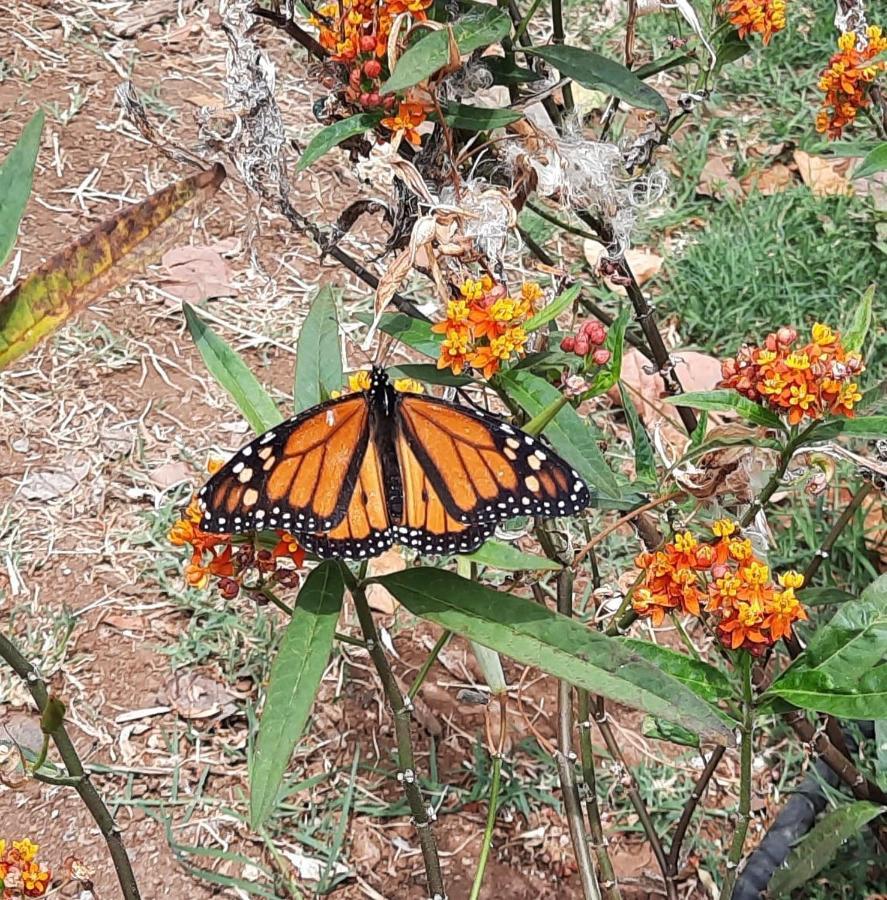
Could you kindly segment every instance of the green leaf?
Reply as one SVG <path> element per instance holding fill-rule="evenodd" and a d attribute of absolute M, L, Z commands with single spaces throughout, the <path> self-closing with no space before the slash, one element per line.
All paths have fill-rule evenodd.
<path fill-rule="evenodd" d="M 885 811 L 886 807 L 865 801 L 856 801 L 829 811 L 792 850 L 784 866 L 776 871 L 770 881 L 767 897 L 787 896 L 813 878 L 832 861 L 846 840 L 856 834 L 870 821 Z"/>
<path fill-rule="evenodd" d="M 624 339 L 629 317 L 627 305 L 621 309 L 617 317 L 608 329 L 604 346 L 611 354 L 610 360 L 596 372 L 590 389 L 582 394 L 583 400 L 599 396 L 612 388 L 618 381 L 620 377 L 624 350 Z"/>
<path fill-rule="evenodd" d="M 721 742 L 732 740 L 731 732 L 723 725 L 716 710 L 679 682 L 618 641 L 525 598 L 504 594 L 460 577 L 454 573 L 427 567 L 419 567 L 377 578 L 412 614 L 425 618 L 522 663 L 533 665 L 554 676 L 613 700 L 670 720 Z"/>
<path fill-rule="evenodd" d="M 616 638 L 619 642 L 636 654 L 642 657 L 673 678 L 679 681 L 701 698 L 712 702 L 733 697 L 734 691 L 727 676 L 712 665 L 650 642 L 631 638 Z"/>
<path fill-rule="evenodd" d="M 434 358 L 438 357 L 443 336 L 431 331 L 431 323 L 408 315 L 404 313 L 383 313 L 378 326 L 380 330 L 396 338 L 403 343 L 417 350 L 426 355 Z M 356 318 L 365 324 L 372 324 L 373 316 L 366 314 L 357 314 Z"/>
<path fill-rule="evenodd" d="M 648 434 L 639 417 L 632 398 L 623 384 L 619 384 L 623 410 L 630 428 L 634 450 L 635 474 L 637 479 L 654 485 L 658 483 L 658 477 L 655 454 Z"/>
<path fill-rule="evenodd" d="M 875 770 L 876 782 L 882 790 L 887 790 L 887 719 L 876 719 L 874 722 L 876 750 L 876 761 Z"/>
<path fill-rule="evenodd" d="M 444 119 L 450 125 L 456 128 L 476 132 L 487 131 L 506 126 L 523 118 L 523 113 L 513 110 L 478 107 L 456 102 L 450 102 L 444 110 Z"/>
<path fill-rule="evenodd" d="M 686 746 L 700 748 L 700 742 L 697 734 L 671 722 L 646 715 L 642 723 L 642 734 L 647 737 Z"/>
<path fill-rule="evenodd" d="M 517 85 L 531 83 L 540 80 L 541 76 L 530 69 L 516 65 L 512 57 L 490 57 L 483 58 L 482 63 L 491 73 L 493 77 L 493 83 L 499 85 Z"/>
<path fill-rule="evenodd" d="M 379 90 L 381 94 L 397 92 L 413 86 L 423 81 L 449 63 L 449 37 L 447 29 L 443 28 L 423 36 L 409 47 L 398 60 L 391 75 Z M 452 24 L 453 36 L 462 55 L 497 42 L 511 30 L 511 21 L 509 15 L 493 7 L 485 6 L 475 8 Z"/>
<path fill-rule="evenodd" d="M 389 376 L 393 378 L 408 378 L 425 383 L 445 386 L 462 387 L 476 382 L 476 379 L 466 375 L 455 375 L 448 369 L 439 369 L 433 364 L 402 364 L 388 369 Z"/>
<path fill-rule="evenodd" d="M 831 587 L 821 587 L 817 588 L 807 588 L 798 591 L 798 597 L 805 606 L 814 606 L 835 604 L 839 604 L 856 599 L 855 595 L 839 589 Z"/>
<path fill-rule="evenodd" d="M 688 455 L 693 455 L 703 446 L 708 428 L 709 410 L 702 410 L 702 411 L 698 418 L 696 429 L 692 432 L 687 450 Z"/>
<path fill-rule="evenodd" d="M 345 382 L 342 361 L 342 355 L 336 306 L 336 292 L 328 285 L 323 285 L 316 294 L 298 335 L 294 390 L 294 412 L 299 413 L 329 398 L 332 391 L 341 390 Z"/>
<path fill-rule="evenodd" d="M 558 570 L 562 567 L 557 563 L 543 556 L 524 552 L 514 546 L 491 538 L 483 544 L 479 549 L 470 554 L 464 554 L 463 558 L 472 562 L 507 571 L 540 570 Z"/>
<path fill-rule="evenodd" d="M 867 415 L 849 419 L 836 420 L 825 425 L 841 425 L 837 433 L 856 437 L 871 438 L 883 438 L 887 433 L 887 415 Z M 820 437 L 818 431 L 816 437 Z"/>
<path fill-rule="evenodd" d="M 6 262 L 15 244 L 20 223 L 32 188 L 33 174 L 39 149 L 44 121 L 44 113 L 39 109 L 30 120 L 13 148 L 0 167 L 0 267 Z"/>
<path fill-rule="evenodd" d="M 849 325 L 842 334 L 844 347 L 850 351 L 861 352 L 872 323 L 873 302 L 875 291 L 874 283 L 867 288 L 855 309 Z"/>
<path fill-rule="evenodd" d="M 303 152 L 296 166 L 296 171 L 301 171 L 309 167 L 331 149 L 350 137 L 361 134 L 376 127 L 383 117 L 381 113 L 361 113 L 335 122 L 323 128 L 314 135 Z"/>
<path fill-rule="evenodd" d="M 869 177 L 882 171 L 887 170 L 887 141 L 877 146 L 867 154 L 862 163 L 854 172 L 852 176 L 853 180 Z"/>
<path fill-rule="evenodd" d="M 561 456 L 574 467 L 589 484 L 604 496 L 613 499 L 621 499 L 622 491 L 597 444 L 596 435 L 570 405 L 564 405 L 544 430 L 544 435 Z M 547 382 L 527 370 L 514 369 L 499 375 L 495 383 L 532 418 L 563 397 L 559 391 Z"/>
<path fill-rule="evenodd" d="M 525 331 L 529 333 L 537 330 L 554 319 L 571 306 L 578 296 L 581 290 L 581 285 L 577 283 L 571 286 L 553 299 L 549 304 L 529 318 L 524 326 Z"/>
<path fill-rule="evenodd" d="M 298 596 L 298 600 L 272 667 L 255 750 L 250 767 L 250 822 L 253 828 L 260 826 L 273 809 L 282 779 L 293 751 L 302 733 L 329 658 L 344 593 L 344 581 L 340 562 L 329 560 L 322 563 L 309 574 Z"/>
<path fill-rule="evenodd" d="M 716 48 L 717 61 L 711 74 L 716 75 L 722 67 L 743 57 L 751 51 L 751 46 L 747 40 L 740 38 L 737 29 L 732 29 L 724 35 Z"/>
<path fill-rule="evenodd" d="M 768 695 L 777 696 L 800 708 L 829 713 L 839 717 L 864 719 L 887 718 L 887 661 L 884 656 L 887 643 L 887 575 L 883 575 L 866 588 L 859 599 L 849 600 L 842 604 L 828 623 L 817 629 L 806 650 L 771 686 Z"/>
<path fill-rule="evenodd" d="M 187 325 L 197 348 L 207 367 L 216 380 L 229 394 L 246 420 L 258 435 L 282 422 L 283 417 L 276 405 L 240 356 L 202 320 L 189 304 L 182 303 Z"/>
<path fill-rule="evenodd" d="M 565 76 L 571 78 L 586 88 L 605 91 L 636 107 L 653 110 L 665 117 L 669 115 L 668 105 L 661 95 L 642 81 L 632 72 L 623 65 L 589 50 L 562 44 L 553 44 L 543 47 L 525 48 L 525 52 L 538 55 Z"/>
<path fill-rule="evenodd" d="M 714 411 L 734 411 L 752 423 L 773 429 L 784 430 L 784 425 L 777 415 L 766 408 L 731 390 L 722 390 L 689 392 L 664 399 L 670 404 Z"/>

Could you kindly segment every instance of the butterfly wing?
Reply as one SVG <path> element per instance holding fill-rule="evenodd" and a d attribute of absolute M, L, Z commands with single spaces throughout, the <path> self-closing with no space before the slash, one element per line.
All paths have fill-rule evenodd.
<path fill-rule="evenodd" d="M 450 521 L 473 527 L 485 526 L 517 515 L 570 516 L 587 507 L 591 500 L 588 488 L 573 468 L 539 440 L 509 425 L 498 418 L 434 398 L 413 394 L 404 394 L 399 404 L 401 433 L 414 459 L 449 517 L 442 524 L 436 519 L 434 524 L 447 533 Z M 411 473 L 412 459 L 402 455 L 401 462 L 405 485 L 412 479 L 418 484 L 419 476 Z"/>
<path fill-rule="evenodd" d="M 370 436 L 368 403 L 365 394 L 355 394 L 319 405 L 271 429 L 240 450 L 198 493 L 204 512 L 200 527 L 208 532 L 235 533 L 278 527 L 292 532 L 311 531 L 329 531 L 344 520 L 364 463 Z"/>
<path fill-rule="evenodd" d="M 405 434 L 398 435 L 397 448 L 403 485 L 403 513 L 401 523 L 392 526 L 398 542 L 424 553 L 436 554 L 469 553 L 476 549 L 491 535 L 496 523 L 489 522 L 470 524 L 455 518 L 447 508 L 437 487 L 426 468 L 421 464 Z"/>
<path fill-rule="evenodd" d="M 354 489 L 345 513 L 340 522 L 327 532 L 309 533 L 295 533 L 296 541 L 306 549 L 322 558 L 352 558 L 362 559 L 378 555 L 391 546 L 394 540 L 388 514 L 381 463 L 375 442 L 369 441 Z"/>

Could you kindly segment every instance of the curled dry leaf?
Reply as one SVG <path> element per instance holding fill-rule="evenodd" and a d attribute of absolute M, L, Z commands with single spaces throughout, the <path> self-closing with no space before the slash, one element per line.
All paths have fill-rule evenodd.
<path fill-rule="evenodd" d="M 628 248 L 623 256 L 639 284 L 642 285 L 658 274 L 662 268 L 664 261 L 662 257 L 649 248 Z M 601 261 L 606 255 L 607 249 L 601 242 L 587 238 L 583 243 L 583 249 L 587 262 L 597 271 Z M 625 287 L 604 275 L 604 280 L 610 290 L 623 296 L 627 293 Z"/>
<path fill-rule="evenodd" d="M 237 713 L 236 695 L 226 689 L 221 683 L 199 672 L 189 672 L 175 676 L 168 681 L 166 690 L 169 701 L 179 715 L 186 719 L 224 718 Z"/>
<path fill-rule="evenodd" d="M 794 183 L 794 172 L 790 167 L 781 163 L 776 163 L 768 168 L 755 171 L 744 177 L 740 183 L 746 195 L 756 192 L 765 196 L 770 196 L 784 191 Z"/>
<path fill-rule="evenodd" d="M 724 200 L 730 198 L 737 198 L 742 196 L 742 189 L 739 182 L 734 176 L 724 157 L 715 155 L 710 157 L 703 168 L 696 189 L 697 193 L 704 196 L 709 196 L 717 200 Z"/>
<path fill-rule="evenodd" d="M 811 155 L 801 150 L 795 150 L 794 159 L 802 180 L 815 196 L 844 195 L 851 195 L 854 191 L 846 177 L 852 160 L 850 158 L 828 159 Z"/>
<path fill-rule="evenodd" d="M 192 304 L 198 303 L 213 297 L 231 296 L 237 292 L 231 284 L 232 275 L 231 268 L 221 254 L 232 249 L 232 242 L 224 242 L 214 246 L 206 246 L 196 245 L 173 248 L 164 254 L 161 261 L 166 271 L 162 283 L 164 288 L 179 299 Z"/>

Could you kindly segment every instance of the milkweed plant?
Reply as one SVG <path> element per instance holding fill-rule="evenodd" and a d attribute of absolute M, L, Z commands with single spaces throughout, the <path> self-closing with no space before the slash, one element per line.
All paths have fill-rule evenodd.
<path fill-rule="evenodd" d="M 646 58 L 634 43 L 638 15 L 663 15 L 664 4 L 629 1 L 624 40 L 591 51 L 566 34 L 561 2 L 499 3 L 365 0 L 265 9 L 234 0 L 223 9 L 229 50 L 228 99 L 240 126 L 223 132 L 205 110 L 200 123 L 204 150 L 232 162 L 244 186 L 364 284 L 372 308 L 354 314 L 330 284 L 316 292 L 298 335 L 292 410 L 280 410 L 241 358 L 190 305 L 184 309 L 187 326 L 209 370 L 258 435 L 327 400 L 371 389 L 366 357 L 388 368 L 395 391 L 441 397 L 490 414 L 563 457 L 592 492 L 591 508 L 573 517 L 512 517 L 470 555 L 432 556 L 401 547 L 403 569 L 379 574 L 372 560 L 317 559 L 301 544 L 297 527 L 230 534 L 205 532 L 198 494 L 168 535 L 183 550 L 183 577 L 190 587 L 218 592 L 226 603 L 272 602 L 288 619 L 265 690 L 250 766 L 250 820 L 257 830 L 269 818 L 336 642 L 355 644 L 371 657 L 394 720 L 395 779 L 405 796 L 424 864 L 424 889 L 433 900 L 447 897 L 447 873 L 437 849 L 435 819 L 417 762 L 413 701 L 450 635 L 466 638 L 498 704 L 486 732 L 493 774 L 470 897 L 479 897 L 501 810 L 502 759 L 521 699 L 506 679 L 500 656 L 537 668 L 557 682 L 557 734 L 552 753 L 583 896 L 616 900 L 625 889 L 610 853 L 595 776 L 597 735 L 619 775 L 656 864 L 657 891 L 670 899 L 688 895 L 695 819 L 712 778 L 732 759 L 738 770 L 738 802 L 730 811 L 716 895 L 731 900 L 752 855 L 753 765 L 780 718 L 798 743 L 833 770 L 846 795 L 769 880 L 772 892 L 791 890 L 821 870 L 846 836 L 868 823 L 884 843 L 885 780 L 862 766 L 842 736 L 847 721 L 887 722 L 887 577 L 877 578 L 857 597 L 831 586 L 821 566 L 855 512 L 881 502 L 887 479 L 887 417 L 879 412 L 882 389 L 867 378 L 876 288 L 861 285 L 855 303 L 839 294 L 816 322 L 773 322 L 770 335 L 737 335 L 713 390 L 685 391 L 650 298 L 633 271 L 628 253 L 640 222 L 669 196 L 661 156 L 679 130 L 715 101 L 718 78 L 742 57 L 771 53 L 792 15 L 792 0 L 750 0 L 676 5 L 689 33 L 660 58 Z M 821 108 L 808 110 L 810 133 L 835 142 L 850 133 L 864 147 L 869 174 L 887 167 L 886 40 L 860 2 L 840 0 L 835 54 L 808 77 L 821 95 Z M 656 826 L 614 728 L 617 704 L 643 712 L 645 736 L 698 750 L 702 765 L 670 834 Z M 347 163 L 391 225 L 378 261 L 350 256 L 341 239 L 368 209 L 363 199 L 340 211 L 331 230 L 301 215 L 289 173 L 327 165 Z M 281 29 L 307 53 L 316 87 L 316 129 L 294 160 L 256 25 Z M 406 694 L 366 593 L 381 586 L 408 612 L 437 626 L 441 637 Z M 772 563 L 774 530 L 792 530 L 790 504 L 810 504 L 841 464 L 856 486 L 827 516 L 821 550 L 786 567 Z M 666 448 L 621 376 L 628 346 L 662 387 L 654 405 L 682 434 Z M 42 896 L 50 880 L 27 843 L 7 852 L 0 840 L 5 896 Z M 761 476 L 731 481 L 717 465 L 725 448 L 740 454 Z M 609 452 L 602 412 L 624 425 L 630 459 Z M 530 220 L 546 220 L 563 235 L 559 256 L 535 239 Z M 579 263 L 571 240 L 593 236 L 604 249 L 596 263 Z M 713 315 L 731 316 L 731 296 L 712 298 Z M 355 613 L 361 636 L 347 633 L 343 606 Z M 342 341 L 362 325 L 362 348 Z M 630 554 L 608 552 L 629 535 Z M 592 105 L 576 103 L 578 91 L 594 92 Z M 209 478 L 225 461 L 209 460 Z"/>

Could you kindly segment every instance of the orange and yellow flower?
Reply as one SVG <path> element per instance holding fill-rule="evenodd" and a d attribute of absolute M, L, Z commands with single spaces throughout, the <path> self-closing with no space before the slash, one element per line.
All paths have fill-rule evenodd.
<path fill-rule="evenodd" d="M 631 596 L 632 607 L 639 617 L 649 617 L 655 627 L 662 623 L 667 612 L 678 611 L 699 617 L 703 615 L 702 602 L 704 597 L 704 614 L 711 617 L 723 645 L 734 650 L 742 648 L 754 653 L 791 634 L 793 623 L 808 616 L 793 591 L 803 585 L 803 577 L 796 572 L 786 572 L 779 578 L 779 588 L 774 585 L 768 565 L 755 556 L 750 540 L 738 537 L 738 525 L 723 518 L 712 525 L 714 540 L 701 541 L 688 530 L 677 534 L 674 540 L 655 553 L 642 553 L 635 562 L 643 572 L 643 585 Z"/>
<path fill-rule="evenodd" d="M 821 74 L 818 86 L 825 96 L 816 120 L 816 129 L 832 139 L 840 139 L 845 128 L 854 122 L 859 111 L 871 105 L 870 88 L 877 77 L 887 69 L 887 60 L 877 58 L 887 50 L 887 39 L 879 26 L 869 26 L 863 36 L 853 32 L 843 33 L 838 40 L 838 51 L 831 58 L 828 66 Z"/>
<path fill-rule="evenodd" d="M 413 145 L 417 146 L 421 145 L 421 137 L 417 129 L 426 119 L 427 115 L 425 105 L 412 101 L 404 101 L 399 104 L 397 114 L 382 119 L 381 124 L 396 135 L 400 134 Z"/>
<path fill-rule="evenodd" d="M 534 282 L 524 282 L 518 297 L 509 296 L 504 284 L 496 284 L 488 274 L 478 279 L 467 278 L 459 287 L 459 297 L 448 301 L 445 319 L 432 325 L 432 332 L 445 334 L 438 361 L 438 368 L 450 368 L 457 375 L 470 366 L 490 378 L 506 361 L 524 354 L 528 336 L 523 326 L 533 312 L 535 302 L 542 296 L 541 288 Z"/>
<path fill-rule="evenodd" d="M 845 348 L 838 333 L 824 323 L 815 323 L 811 331 L 811 341 L 803 347 L 794 348 L 798 336 L 793 329 L 784 328 L 766 337 L 763 347 L 745 346 L 735 357 L 723 361 L 721 386 L 730 388 L 786 417 L 790 425 L 796 425 L 806 419 L 817 420 L 827 414 L 848 417 L 855 416 L 855 407 L 862 397 L 855 379 L 864 369 L 860 355 Z"/>
<path fill-rule="evenodd" d="M 50 871 L 43 868 L 36 857 L 40 847 L 26 837 L 9 845 L 5 839 L 0 839 L 0 899 L 5 900 L 17 900 L 22 897 L 32 898 L 43 897 L 48 889 L 52 876 Z"/>
<path fill-rule="evenodd" d="M 764 45 L 768 44 L 774 34 L 786 28 L 786 7 L 785 0 L 730 0 L 727 6 L 727 16 L 730 22 L 737 28 L 739 37 L 743 38 L 750 34 L 760 34 Z"/>

